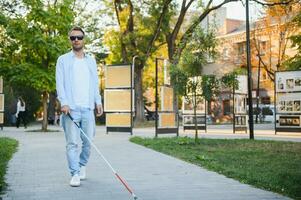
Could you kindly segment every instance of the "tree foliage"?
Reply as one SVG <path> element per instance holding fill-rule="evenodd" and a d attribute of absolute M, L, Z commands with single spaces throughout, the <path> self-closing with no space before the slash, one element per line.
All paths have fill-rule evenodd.
<path fill-rule="evenodd" d="M 174 86 L 178 94 L 185 96 L 189 93 L 191 93 L 202 90 L 201 85 L 201 79 L 191 77 L 200 77 L 202 74 L 202 68 L 207 62 L 208 56 L 214 57 L 217 53 L 216 52 L 216 48 L 217 42 L 215 38 L 215 35 L 213 31 L 204 31 L 199 25 L 195 31 L 192 35 L 190 42 L 186 46 L 186 47 L 178 64 L 173 64 L 171 71 L 171 80 L 173 80 Z"/>
<path fill-rule="evenodd" d="M 202 78 L 202 94 L 204 97 L 206 101 L 210 101 L 219 94 L 220 88 L 220 82 L 218 78 L 214 75 L 203 75 Z"/>
<path fill-rule="evenodd" d="M 252 61 L 257 62 L 252 65 L 259 65 L 257 60 L 259 59 L 259 62 L 267 72 L 268 75 L 271 80 L 274 80 L 274 72 L 281 70 L 286 70 L 286 60 L 290 59 L 289 50 L 288 52 L 289 42 L 289 38 L 297 32 L 299 32 L 295 22 L 292 20 L 300 10 L 301 6 L 299 0 L 295 1 L 287 1 L 287 3 L 282 2 L 277 0 L 273 0 L 269 3 L 274 3 L 275 5 L 265 7 L 265 16 L 259 21 L 255 23 L 255 30 L 253 30 L 254 38 L 253 46 L 255 46 Z M 263 41 L 265 44 L 265 49 L 261 48 Z"/>
<path fill-rule="evenodd" d="M 130 63 L 133 56 L 138 56 L 136 67 L 135 76 L 137 79 L 135 87 L 136 92 L 137 114 L 136 119 L 142 117 L 144 111 L 142 102 L 142 87 L 138 87 L 142 84 L 142 70 L 147 64 L 147 59 L 150 59 L 155 52 L 162 46 L 166 44 L 166 49 L 170 63 L 177 65 L 181 59 L 182 53 L 191 40 L 196 29 L 201 22 L 212 11 L 217 9 L 226 3 L 238 0 L 225 0 L 221 2 L 216 2 L 212 1 L 206 2 L 199 0 L 184 0 L 180 1 L 170 0 L 161 0 L 157 1 L 147 0 L 142 1 L 134 0 L 120 1 L 122 0 L 114 0 L 113 4 L 107 1 L 107 7 L 114 11 L 118 27 L 107 31 L 105 37 L 109 38 L 106 43 L 109 47 L 111 53 L 108 60 L 110 62 Z M 191 65 L 194 61 L 190 57 Z"/>
<path fill-rule="evenodd" d="M 236 90 L 238 89 L 239 85 L 239 83 L 237 79 L 237 74 L 238 76 L 237 72 L 233 71 L 233 72 L 228 73 L 224 75 L 221 79 L 221 83 L 227 88 L 232 88 Z"/>
<path fill-rule="evenodd" d="M 301 35 L 299 34 L 297 35 L 291 36 L 290 39 L 292 42 L 292 47 L 296 48 L 297 50 L 297 54 L 293 57 L 289 59 L 286 63 L 288 69 L 293 70 L 301 70 Z M 301 28 L 301 10 L 295 18 L 294 17 L 294 22 L 296 23 L 300 30 Z"/>
<path fill-rule="evenodd" d="M 1 12 L 0 17 L 0 28 L 3 40 L 0 45 L 0 53 L 1 55 L 0 66 L 1 64 L 0 73 L 8 83 L 16 84 L 35 89 L 40 92 L 43 96 L 44 118 L 42 127 L 43 131 L 47 129 L 47 100 L 49 92 L 55 91 L 55 64 L 58 56 L 64 53 L 68 50 L 69 46 L 67 34 L 71 27 L 74 20 L 74 12 L 72 8 L 72 0 L 53 1 L 52 3 L 39 0 L 23 0 L 21 5 L 23 6 L 21 10 L 16 10 L 12 13 L 6 12 Z M 5 5 L 0 8 L 4 10 Z"/>
<path fill-rule="evenodd" d="M 194 118 L 196 119 L 196 113 L 197 105 L 204 99 L 204 95 L 202 92 L 203 87 L 203 83 L 202 72 L 202 68 L 207 62 L 208 56 L 212 56 L 216 55 L 216 50 L 215 48 L 217 43 L 215 39 L 214 31 L 204 31 L 199 25 L 195 31 L 192 35 L 191 40 L 187 45 L 178 64 L 171 68 L 171 79 L 173 83 L 175 89 L 177 93 L 181 95 L 185 98 L 187 102 L 193 105 L 194 114 Z M 195 120 L 195 140 L 197 143 L 198 137 L 198 133 L 197 120 Z"/>

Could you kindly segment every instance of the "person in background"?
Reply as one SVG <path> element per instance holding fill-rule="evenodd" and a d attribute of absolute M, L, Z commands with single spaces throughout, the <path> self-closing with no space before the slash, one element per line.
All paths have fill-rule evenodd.
<path fill-rule="evenodd" d="M 25 101 L 21 98 L 23 97 L 19 97 L 18 99 L 17 106 L 17 111 L 15 115 L 17 119 L 16 126 L 18 128 L 19 128 L 21 120 L 22 120 L 23 123 L 25 128 L 27 128 L 26 114 L 25 112 L 26 108 Z"/>

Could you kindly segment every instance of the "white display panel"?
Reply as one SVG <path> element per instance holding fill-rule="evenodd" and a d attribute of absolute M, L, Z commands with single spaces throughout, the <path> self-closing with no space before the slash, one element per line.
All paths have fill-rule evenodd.
<path fill-rule="evenodd" d="M 173 108 L 173 94 L 174 96 L 173 91 L 174 93 L 173 88 L 165 86 L 161 86 L 160 88 L 161 98 L 160 111 L 171 111 L 175 110 Z"/>
<path fill-rule="evenodd" d="M 238 84 L 238 88 L 239 89 L 235 90 L 235 93 L 243 94 L 247 94 L 248 90 L 248 86 L 247 77 L 246 75 L 238 75 L 237 78 Z"/>
<path fill-rule="evenodd" d="M 190 126 L 194 127 L 195 125 L 195 116 L 193 115 L 183 115 L 183 125 L 186 126 Z M 197 126 L 206 126 L 206 120 L 205 115 L 197 115 L 196 118 L 197 122 Z"/>
<path fill-rule="evenodd" d="M 176 128 L 177 126 L 176 121 L 176 117 L 175 113 L 160 113 L 159 116 L 159 128 Z"/>
<path fill-rule="evenodd" d="M 299 93 L 279 93 L 277 97 L 277 102 L 276 100 L 277 108 L 277 113 L 301 113 L 301 94 Z"/>
<path fill-rule="evenodd" d="M 4 113 L 0 113 L 0 124 L 3 124 L 4 122 Z"/>
<path fill-rule="evenodd" d="M 275 79 L 275 90 L 276 88 L 275 94 L 276 102 L 275 100 L 276 108 L 276 131 L 294 131 L 301 132 L 301 122 L 300 124 L 301 118 L 301 71 L 285 71 L 283 72 L 276 72 Z"/>
<path fill-rule="evenodd" d="M 276 75 L 276 91 L 279 92 L 283 92 L 300 91 L 301 93 L 301 71 L 288 71 L 286 72 L 277 72 Z"/>
<path fill-rule="evenodd" d="M 301 119 L 300 115 L 278 115 L 276 116 L 277 124 L 276 122 L 277 127 L 284 128 L 301 128 L 301 122 L 300 124 Z"/>
<path fill-rule="evenodd" d="M 183 114 L 194 114 L 194 112 L 193 103 L 186 98 L 183 97 L 182 104 L 182 108 Z M 197 104 L 196 111 L 197 114 L 205 114 L 205 101 L 204 99 L 200 99 Z"/>
<path fill-rule="evenodd" d="M 0 93 L 3 93 L 3 80 L 1 76 L 0 77 Z"/>
<path fill-rule="evenodd" d="M 121 65 L 117 66 L 106 66 L 105 71 L 105 84 L 106 88 L 127 88 L 131 87 L 131 65 Z"/>
<path fill-rule="evenodd" d="M 240 95 L 236 94 L 234 97 L 234 113 L 237 114 L 246 114 L 247 110 L 246 109 L 246 96 L 244 95 Z"/>
<path fill-rule="evenodd" d="M 237 76 L 238 86 L 238 90 L 237 88 L 234 92 L 234 104 L 233 102 L 234 110 L 234 117 L 233 124 L 234 122 L 234 127 L 233 131 L 235 132 L 237 130 L 243 130 L 247 131 L 248 124 L 247 109 L 247 101 L 248 85 L 247 76 L 245 75 L 239 75 Z"/>
<path fill-rule="evenodd" d="M 130 112 L 131 110 L 131 90 L 129 89 L 106 89 L 104 92 L 104 111 L 107 112 Z M 134 90 L 132 90 L 132 99 L 134 99 Z M 134 111 L 134 101 L 132 101 L 132 108 Z"/>
<path fill-rule="evenodd" d="M 0 94 L 0 111 L 2 111 L 3 113 L 4 109 L 4 94 Z"/>
<path fill-rule="evenodd" d="M 170 71 L 169 66 L 170 68 L 169 62 L 166 60 L 164 60 L 164 83 L 165 85 L 169 85 L 171 84 L 170 81 Z"/>

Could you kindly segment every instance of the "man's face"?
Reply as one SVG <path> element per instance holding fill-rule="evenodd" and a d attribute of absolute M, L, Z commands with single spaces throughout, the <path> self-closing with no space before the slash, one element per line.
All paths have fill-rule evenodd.
<path fill-rule="evenodd" d="M 70 32 L 69 39 L 71 43 L 72 47 L 74 51 L 79 51 L 83 49 L 84 43 L 84 36 L 82 32 L 77 30 L 73 30 L 71 33 Z"/>

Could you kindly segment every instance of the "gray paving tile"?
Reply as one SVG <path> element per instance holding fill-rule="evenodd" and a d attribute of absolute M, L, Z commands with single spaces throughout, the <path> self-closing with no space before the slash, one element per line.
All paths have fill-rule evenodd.
<path fill-rule="evenodd" d="M 209 200 L 218 200 L 222 199 L 229 200 L 251 200 L 264 199 L 268 200 L 277 199 L 289 199 L 289 198 L 273 193 L 255 188 L 202 168 L 163 154 L 129 142 L 130 135 L 126 133 L 115 133 L 105 134 L 105 127 L 97 127 L 97 134 L 94 141 L 101 151 L 107 158 L 118 173 L 124 178 L 134 190 L 140 200 L 185 200 L 183 199 L 196 200 L 204 199 Z M 70 177 L 67 165 L 65 151 L 65 140 L 62 132 L 39 133 L 37 132 L 26 132 L 22 129 L 8 128 L 4 127 L 4 131 L 0 132 L 0 137 L 6 136 L 16 138 L 20 143 L 19 149 L 10 162 L 6 178 L 9 185 L 8 191 L 2 196 L 3 200 L 54 200 L 80 200 L 84 199 L 95 200 L 116 200 L 131 199 L 131 195 L 127 191 L 116 178 L 102 159 L 92 150 L 90 161 L 87 167 L 87 180 L 83 181 L 81 187 L 73 188 L 68 185 Z M 153 137 L 153 129 L 136 129 L 133 134 L 148 137 Z M 32 127 L 31 129 L 37 129 L 40 127 Z M 59 127 L 50 127 L 54 129 Z"/>

